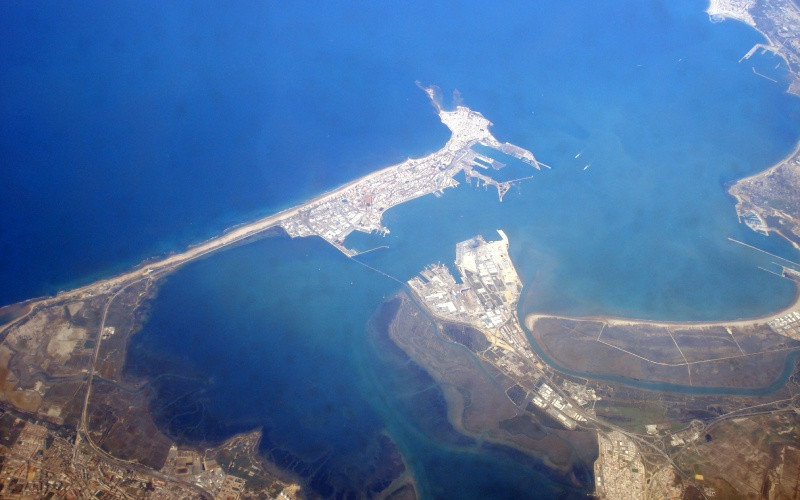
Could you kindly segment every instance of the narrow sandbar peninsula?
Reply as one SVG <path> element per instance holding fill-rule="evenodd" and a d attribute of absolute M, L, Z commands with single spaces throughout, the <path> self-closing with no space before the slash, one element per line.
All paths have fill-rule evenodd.
<path fill-rule="evenodd" d="M 374 172 L 321 195 L 305 203 L 232 229 L 219 236 L 158 261 L 148 263 L 132 271 L 35 302 L 40 306 L 70 298 L 79 298 L 108 292 L 148 276 L 161 276 L 188 262 L 261 234 L 273 228 L 281 227 L 292 237 L 320 236 L 350 258 L 357 253 L 343 245 L 345 238 L 354 231 L 389 233 L 381 223 L 383 213 L 390 208 L 425 195 L 439 192 L 459 184 L 453 177 L 463 171 L 467 178 L 497 189 L 500 201 L 514 183 L 522 179 L 499 182 L 479 170 L 486 169 L 485 162 L 491 163 L 495 161 L 472 150 L 473 146 L 479 144 L 515 157 L 539 170 L 541 165 L 530 151 L 509 143 L 501 143 L 488 131 L 492 123 L 480 113 L 461 105 L 452 111 L 445 110 L 436 99 L 433 88 L 424 88 L 436 108 L 439 118 L 451 130 L 451 137 L 441 149 L 422 158 L 410 159 Z"/>
<path fill-rule="evenodd" d="M 292 208 L 231 229 L 221 235 L 166 258 L 150 261 L 128 272 L 50 297 L 35 299 L 0 309 L 5 322 L 0 328 L 0 404 L 68 434 L 58 439 L 52 453 L 74 465 L 73 472 L 96 470 L 98 461 L 107 474 L 155 485 L 155 495 L 164 498 L 211 498 L 245 491 L 254 496 L 298 498 L 303 480 L 268 463 L 258 452 L 260 430 L 234 437 L 213 450 L 179 446 L 157 428 L 148 409 L 146 381 L 133 388 L 122 376 L 129 339 L 147 319 L 146 303 L 155 296 L 160 279 L 186 263 L 272 231 L 284 231 L 292 237 L 320 236 L 349 258 L 357 254 L 343 244 L 346 236 L 354 231 L 389 233 L 381 223 L 383 212 L 397 205 L 460 184 L 453 178 L 462 172 L 468 181 L 497 189 L 499 200 L 518 179 L 497 182 L 489 173 L 504 165 L 471 149 L 478 144 L 511 155 L 539 170 L 539 164 L 530 151 L 498 140 L 488 130 L 492 124 L 482 114 L 461 105 L 448 112 L 437 102 L 433 88 L 425 88 L 442 122 L 453 135 L 441 149 L 422 158 L 410 159 L 377 171 Z M 387 484 L 381 494 L 388 496 L 415 488 L 395 443 L 387 435 L 380 461 L 393 465 L 380 480 Z M 49 435 L 46 427 L 31 423 L 25 428 L 38 436 Z"/>

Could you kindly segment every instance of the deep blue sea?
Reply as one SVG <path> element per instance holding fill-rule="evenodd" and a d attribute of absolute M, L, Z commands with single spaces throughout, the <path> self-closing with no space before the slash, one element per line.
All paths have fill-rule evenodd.
<path fill-rule="evenodd" d="M 392 231 L 387 237 L 356 235 L 349 243 L 362 248 L 389 245 L 360 259 L 404 281 L 432 262 L 452 262 L 455 243 L 480 233 L 492 240 L 501 227 L 511 238 L 511 254 L 526 285 L 521 310 L 573 314 L 604 314 L 678 320 L 738 318 L 766 314 L 789 304 L 795 293 L 790 283 L 759 269 L 771 260 L 727 240 L 730 236 L 798 261 L 798 254 L 780 239 L 760 237 L 738 223 L 726 185 L 778 162 L 800 139 L 800 100 L 785 94 L 785 71 L 771 55 L 736 62 L 761 36 L 738 22 L 710 23 L 704 1 L 546 1 L 499 5 L 494 2 L 291 2 L 287 3 L 33 2 L 0 4 L 0 276 L 0 303 L 10 303 L 86 283 L 217 234 L 223 229 L 281 209 L 374 170 L 442 147 L 449 134 L 414 81 L 460 91 L 464 103 L 493 121 L 496 138 L 523 146 L 552 167 L 511 190 L 500 204 L 495 193 L 466 185 L 389 210 L 383 221 Z M 321 241 L 273 237 L 192 263 L 166 280 L 145 329 L 134 339 L 130 370 L 143 374 L 184 373 L 190 378 L 159 386 L 158 415 L 165 430 L 190 439 L 215 439 L 263 425 L 267 431 L 264 450 L 281 450 L 272 458 L 336 456 L 323 468 L 325 478 L 340 478 L 342 488 L 358 488 L 362 471 L 352 465 L 374 451 L 377 436 L 387 430 L 406 456 L 424 496 L 518 497 L 531 492 L 564 490 L 563 482 L 520 460 L 426 428 L 442 402 L 435 386 L 424 406 L 417 395 L 425 379 L 387 361 L 366 333 L 369 321 L 400 286 L 341 256 Z M 780 83 L 755 76 L 753 67 Z"/>

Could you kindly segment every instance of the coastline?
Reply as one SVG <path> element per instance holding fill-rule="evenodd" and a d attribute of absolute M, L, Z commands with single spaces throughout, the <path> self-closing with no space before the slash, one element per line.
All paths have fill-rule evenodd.
<path fill-rule="evenodd" d="M 770 41 L 768 37 L 756 27 L 754 19 L 747 12 L 738 14 L 728 10 L 727 11 L 722 8 L 723 4 L 722 0 L 709 0 L 709 5 L 705 11 L 710 17 L 722 18 L 719 20 L 732 19 L 745 23 L 751 26 L 765 36 L 769 42 Z"/>
<path fill-rule="evenodd" d="M 562 428 L 548 428 L 542 432 L 546 434 L 534 439 L 524 433 L 512 433 L 501 425 L 521 416 L 505 394 L 504 388 L 508 381 L 498 372 L 492 372 L 466 348 L 443 335 L 438 328 L 439 321 L 430 315 L 430 311 L 418 302 L 406 291 L 400 291 L 388 301 L 399 301 L 399 306 L 380 334 L 406 358 L 419 366 L 425 373 L 439 384 L 446 409 L 446 420 L 455 433 L 476 441 L 487 447 L 496 449 L 499 453 L 518 452 L 527 458 L 556 472 L 565 484 L 570 483 L 567 479 L 576 462 L 587 458 L 578 454 L 572 455 L 570 450 L 587 437 Z M 455 365 L 462 367 L 452 372 L 446 368 Z M 427 340 L 422 340 L 432 331 L 438 332 Z M 461 391 L 468 387 L 466 395 Z M 440 324 L 453 323 L 447 321 Z"/>
<path fill-rule="evenodd" d="M 746 24 L 762 35 L 766 43 L 755 44 L 738 62 L 748 59 L 759 49 L 767 50 L 781 58 L 787 66 L 787 70 L 791 78 L 786 92 L 793 95 L 800 96 L 800 76 L 797 71 L 797 65 L 793 65 L 787 52 L 796 60 L 797 56 L 796 49 L 792 51 L 792 41 L 787 45 L 776 43 L 773 36 L 765 31 L 769 26 L 764 29 L 758 26 L 758 22 L 750 12 L 755 8 L 755 3 L 748 5 L 744 1 L 737 4 L 735 0 L 709 0 L 709 4 L 705 11 L 712 23 L 720 22 L 726 19 L 732 19 Z M 763 22 L 763 16 L 774 25 L 781 25 L 780 19 L 775 19 L 776 11 L 772 11 L 772 15 L 761 13 L 759 19 Z M 797 9 L 796 3 L 793 8 Z M 789 0 L 790 5 L 793 0 Z"/>
<path fill-rule="evenodd" d="M 595 316 L 572 316 L 532 313 L 525 316 L 524 323 L 529 330 L 538 319 L 549 318 L 582 321 L 594 321 L 603 322 L 609 325 L 618 326 L 647 325 L 661 327 L 673 327 L 677 326 L 697 328 L 736 326 L 741 327 L 760 325 L 800 308 L 800 283 L 795 288 L 795 296 L 790 305 L 774 313 L 752 318 L 724 321 L 658 321 L 635 318 L 627 318 L 601 315 Z"/>
<path fill-rule="evenodd" d="M 534 322 L 541 318 L 549 318 L 579 320 L 584 321 L 601 321 L 613 326 L 647 325 L 668 327 L 679 326 L 685 326 L 697 328 L 709 327 L 740 326 L 748 326 L 762 324 L 782 316 L 792 311 L 800 308 L 800 282 L 795 286 L 795 296 L 789 305 L 775 312 L 756 317 L 731 320 L 711 321 L 663 321 L 602 315 L 594 316 L 572 316 L 538 313 L 532 313 L 525 316 L 524 321 L 525 325 L 529 330 Z M 800 154 L 800 140 L 790 153 L 768 168 L 746 177 L 737 180 L 726 190 L 736 201 L 734 208 L 738 209 L 741 204 L 752 203 L 744 194 L 732 192 L 737 186 L 749 180 L 765 176 L 784 165 L 790 160 Z M 787 238 L 776 228 L 769 227 L 770 231 L 774 232 L 795 246 L 793 242 Z"/>
<path fill-rule="evenodd" d="M 741 183 L 766 175 L 780 167 L 797 155 L 800 154 L 800 142 L 799 140 L 791 152 L 776 163 L 766 169 L 746 177 L 738 179 L 732 184 L 728 191 L 735 198 L 739 200 L 738 196 L 730 192 L 732 188 Z"/>
<path fill-rule="evenodd" d="M 769 45 L 781 43 L 756 7 L 726 15 L 724 9 L 774 0 L 706 0 L 701 4 L 585 5 L 577 10 L 555 4 L 544 13 L 521 3 L 502 10 L 481 4 L 449 27 L 447 7 L 402 8 L 413 22 L 385 24 L 366 46 L 351 21 L 377 27 L 395 8 L 362 6 L 354 17 L 333 9 L 266 9 L 266 27 L 251 9 L 222 10 L 199 32 L 174 8 L 163 17 L 140 13 L 107 31 L 101 18 L 79 57 L 44 58 L 58 64 L 114 59 L 95 78 L 115 77 L 108 96 L 85 92 L 47 117 L 54 96 L 19 91 L 22 136 L 51 143 L 35 152 L 25 140 L 16 142 L 35 159 L 87 157 L 83 170 L 52 169 L 53 176 L 23 177 L 39 198 L 55 200 L 53 213 L 10 235 L 8 300 L 0 300 L 0 368 L 8 373 L 0 398 L 43 397 L 22 426 L 63 421 L 64 471 L 110 479 L 109 497 L 140 478 L 145 497 L 166 477 L 208 488 L 203 497 L 323 498 L 307 474 L 338 481 L 401 465 L 406 470 L 388 481 L 346 483 L 387 487 L 348 495 L 401 500 L 416 498 L 679 498 L 777 491 L 800 454 L 800 351 L 751 354 L 744 334 L 785 341 L 772 319 L 800 308 L 800 276 L 729 240 L 731 236 L 798 262 L 800 252 L 742 227 L 755 202 L 769 212 L 774 192 L 751 187 L 784 185 L 786 167 L 800 167 L 800 104 L 784 94 L 784 64 Z M 394 197 L 405 189 L 397 170 L 443 154 L 456 140 L 408 84 L 415 68 L 433 69 L 446 87 L 460 86 L 469 106 L 498 122 L 497 137 L 532 147 L 554 169 L 498 198 L 479 178 L 459 175 L 460 189 L 443 189 L 382 216 L 387 233 L 359 231 L 352 239 L 321 236 L 335 224 L 311 225 L 318 204 L 340 207 L 372 199 L 370 183 L 394 176 L 384 191 Z M 461 284 L 452 243 L 505 228 L 524 283 L 503 319 L 521 334 L 518 344 L 488 336 L 490 349 L 470 323 L 444 322 L 405 284 L 428 264 L 447 267 Z M 5 448 L 6 470 L 43 492 L 58 469 L 44 461 L 53 451 L 50 438 L 20 467 Z M 248 489 L 269 478 L 293 483 L 292 490 L 220 493 L 194 479 L 209 471 L 247 482 Z M 418 333 L 389 317 L 408 349 L 372 325 L 399 296 L 420 313 L 406 324 L 435 323 Z M 167 439 L 185 461 L 125 475 L 125 465 Z M 589 418 L 568 429 L 536 402 L 545 391 Z M 475 168 L 502 181 L 526 166 L 489 153 L 472 147 L 493 162 Z M 70 68 L 57 84 L 68 93 L 82 87 L 80 68 Z M 790 372 L 773 392 L 761 391 L 777 365 Z M 739 340 L 747 352 L 729 364 L 698 357 L 727 356 Z M 146 66 L 132 93 L 126 59 Z M 57 129 L 70 107 L 92 118 Z M 635 372 L 600 370 L 616 366 L 680 364 Z M 307 239 L 290 230 L 297 219 L 320 231 Z M 794 234 L 772 216 L 769 230 L 787 239 Z M 504 350 L 522 360 L 519 365 L 493 365 Z M 373 448 L 393 439 L 400 460 Z M 83 24 L 95 21 L 91 8 L 68 17 Z M 128 34 L 156 19 L 158 31 Z M 680 370 L 688 384 L 661 382 Z M 133 119 L 109 121 L 133 104 Z M 69 461 L 73 448 L 94 460 Z M 483 291 L 511 289 L 502 279 Z M 447 108 L 464 102 L 455 90 Z M 34 359 L 29 331 L 41 347 Z M 333 242 L 358 252 L 353 259 Z M 32 447 L 26 431 L 18 447 Z"/>
<path fill-rule="evenodd" d="M 753 202 L 748 193 L 747 183 L 752 182 L 756 182 L 761 179 L 768 178 L 775 172 L 783 167 L 792 168 L 787 164 L 800 155 L 800 142 L 799 140 L 792 152 L 773 165 L 762 171 L 744 178 L 739 179 L 729 186 L 727 192 L 736 200 L 735 209 L 737 213 L 740 217 L 749 210 L 758 214 L 763 220 L 764 230 L 766 233 L 773 232 L 777 234 L 787 241 L 796 249 L 800 252 L 800 244 L 796 241 L 786 235 L 780 227 L 776 227 L 768 222 L 767 217 L 760 213 L 765 208 Z"/>
<path fill-rule="evenodd" d="M 111 288 L 152 275 L 162 277 L 174 271 L 179 267 L 191 261 L 208 255 L 277 227 L 286 219 L 293 217 L 308 206 L 333 197 L 359 183 L 373 179 L 405 162 L 385 167 L 332 189 L 302 203 L 255 221 L 242 223 L 225 229 L 219 235 L 189 246 L 185 251 L 171 254 L 162 258 L 154 257 L 146 259 L 129 271 L 73 289 L 59 292 L 53 296 L 42 296 L 2 306 L 1 307 L 45 305 L 57 300 L 69 299 L 102 287 Z"/>
<path fill-rule="evenodd" d="M 409 158 L 404 161 L 384 167 L 327 191 L 304 202 L 259 219 L 224 229 L 221 234 L 190 246 L 186 250 L 161 257 L 156 256 L 146 259 L 131 270 L 50 296 L 20 302 L 36 307 L 74 298 L 83 298 L 99 293 L 104 293 L 146 277 L 162 277 L 186 263 L 251 238 L 279 226 L 292 238 L 318 235 L 348 257 L 353 257 L 353 252 L 343 246 L 340 239 L 354 231 L 388 230 L 381 226 L 380 221 L 385 210 L 427 194 L 432 194 L 457 185 L 454 176 L 463 170 L 467 173 L 497 187 L 500 198 L 511 185 L 511 181 L 499 183 L 488 177 L 473 172 L 465 153 L 475 144 L 482 143 L 516 157 L 540 169 L 532 152 L 508 143 L 501 144 L 487 129 L 493 124 L 481 114 L 461 105 L 453 111 L 447 111 L 434 101 L 440 121 L 450 130 L 451 135 L 442 147 L 420 158 Z M 372 201 L 363 201 L 364 208 L 341 212 L 331 208 L 341 197 L 349 195 L 363 196 L 359 189 L 372 189 L 375 182 L 383 198 L 379 207 L 372 207 Z M 432 89 L 424 89 L 433 100 Z"/>

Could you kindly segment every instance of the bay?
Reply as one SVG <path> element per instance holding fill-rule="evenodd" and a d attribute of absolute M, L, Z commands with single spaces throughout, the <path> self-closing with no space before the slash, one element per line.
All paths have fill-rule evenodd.
<path fill-rule="evenodd" d="M 511 190 L 500 204 L 495 193 L 467 185 L 387 211 L 388 237 L 360 235 L 349 241 L 360 248 L 387 245 L 358 259 L 405 282 L 431 262 L 453 262 L 455 242 L 503 228 L 511 239 L 511 256 L 526 286 L 519 313 L 598 314 L 669 320 L 716 320 L 765 315 L 788 305 L 796 293 L 790 283 L 757 269 L 770 260 L 726 240 L 730 236 L 796 260 L 798 254 L 780 239 L 760 237 L 738 223 L 726 185 L 776 163 L 800 140 L 800 101 L 784 92 L 785 74 L 771 73 L 781 85 L 758 77 L 739 59 L 761 36 L 736 22 L 709 23 L 703 2 L 626 1 L 607 3 L 578 0 L 568 2 L 466 3 L 343 4 L 331 2 L 263 4 L 72 3 L 69 8 L 39 2 L 0 5 L 0 111 L 3 182 L 0 186 L 0 302 L 7 303 L 88 282 L 219 233 L 223 228 L 274 212 L 381 167 L 437 150 L 448 136 L 415 81 L 439 85 L 447 96 L 457 88 L 464 103 L 493 121 L 495 136 L 529 149 L 551 167 Z M 524 497 L 526 492 L 577 493 L 527 459 L 460 440 L 441 423 L 441 393 L 424 374 L 387 359 L 368 337 L 369 321 L 401 286 L 344 257 L 318 239 L 301 240 L 273 237 L 196 261 L 166 279 L 147 325 L 133 338 L 127 373 L 160 380 L 152 409 L 161 428 L 184 441 L 216 441 L 243 430 L 265 429 L 263 452 L 286 467 L 331 457 L 312 484 L 321 492 L 359 490 L 367 479 L 364 457 L 373 457 L 380 435 L 388 433 L 401 450 L 424 496 Z M 769 57 L 750 61 L 760 68 L 774 65 Z"/>

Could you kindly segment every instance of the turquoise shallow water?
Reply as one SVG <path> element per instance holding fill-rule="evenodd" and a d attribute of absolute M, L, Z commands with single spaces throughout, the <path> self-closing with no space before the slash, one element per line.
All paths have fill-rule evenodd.
<path fill-rule="evenodd" d="M 432 262 L 452 262 L 456 242 L 503 228 L 511 239 L 511 255 L 527 286 L 520 312 L 615 315 L 677 320 L 720 319 L 767 314 L 791 302 L 792 284 L 756 269 L 770 260 L 726 240 L 728 235 L 797 260 L 787 243 L 753 234 L 738 222 L 725 186 L 778 161 L 800 138 L 800 101 L 751 71 L 775 67 L 771 58 L 736 63 L 760 35 L 737 23 L 709 24 L 704 2 L 526 2 L 499 8 L 490 1 L 453 5 L 408 2 L 344 7 L 336 3 L 240 5 L 80 4 L 61 12 L 35 4 L 0 6 L 0 29 L 8 43 L 0 45 L 0 135 L 4 181 L 0 189 L 0 276 L 5 284 L 0 302 L 11 302 L 109 274 L 155 254 L 185 247 L 226 227 L 293 204 L 383 166 L 440 148 L 448 134 L 413 81 L 439 84 L 447 94 L 458 87 L 466 104 L 493 121 L 496 138 L 526 147 L 552 167 L 513 189 L 501 205 L 493 192 L 466 186 L 391 209 L 383 221 L 393 232 L 386 237 L 359 236 L 358 246 L 389 245 L 360 259 L 404 281 Z M 165 378 L 154 406 L 161 426 L 186 439 L 219 439 L 237 431 L 266 426 L 265 454 L 298 472 L 332 456 L 313 483 L 320 491 L 360 489 L 365 473 L 363 457 L 374 457 L 377 436 L 386 428 L 400 445 L 427 496 L 516 497 L 567 490 L 563 482 L 526 461 L 460 441 L 439 424 L 441 396 L 434 386 L 422 397 L 398 397 L 405 385 L 413 396 L 430 380 L 386 361 L 366 339 L 367 322 L 399 285 L 345 259 L 318 239 L 292 241 L 279 237 L 230 250 L 190 265 L 167 279 L 144 330 L 135 337 L 128 370 L 141 374 L 182 373 L 190 379 Z"/>
<path fill-rule="evenodd" d="M 216 442 L 237 432 L 264 428 L 261 451 L 279 465 L 302 477 L 316 493 L 326 496 L 363 492 L 374 485 L 373 466 L 381 460 L 379 438 L 387 428 L 402 450 L 423 495 L 468 498 L 517 498 L 535 490 L 575 497 L 585 493 L 529 457 L 508 450 L 484 448 L 452 431 L 447 423 L 446 406 L 436 383 L 384 339 L 368 338 L 365 325 L 395 289 L 394 283 L 347 259 L 320 240 L 291 241 L 286 237 L 274 237 L 194 263 L 165 280 L 144 331 L 137 335 L 128 354 L 127 373 L 141 377 L 158 377 L 153 412 L 158 424 L 179 440 Z M 374 318 L 379 329 L 390 316 Z"/>

